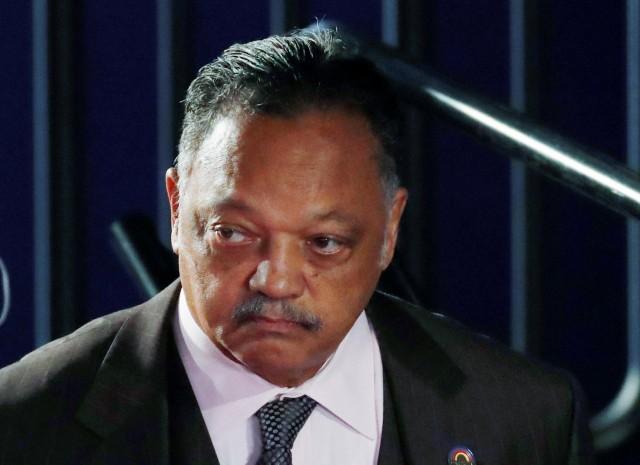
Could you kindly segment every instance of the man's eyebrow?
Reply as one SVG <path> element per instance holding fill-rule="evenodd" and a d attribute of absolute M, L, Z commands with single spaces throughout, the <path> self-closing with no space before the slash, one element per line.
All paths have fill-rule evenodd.
<path fill-rule="evenodd" d="M 254 210 L 250 205 L 241 200 L 233 198 L 224 198 L 211 203 L 209 203 L 204 207 L 208 210 L 214 209 L 217 210 L 235 210 L 247 212 L 250 212 Z"/>
<path fill-rule="evenodd" d="M 326 212 L 320 212 L 313 215 L 313 219 L 319 221 L 335 221 L 340 223 L 355 224 L 359 223 L 358 219 L 353 215 L 335 210 L 333 210 Z"/>
<path fill-rule="evenodd" d="M 357 228 L 360 224 L 360 220 L 354 215 L 333 209 L 328 211 L 319 211 L 315 213 L 312 213 L 311 218 L 314 221 L 333 221 Z M 225 198 L 215 202 L 215 203 L 208 206 L 218 211 L 231 210 L 250 213 L 257 212 L 254 207 L 242 200 L 234 198 Z"/>

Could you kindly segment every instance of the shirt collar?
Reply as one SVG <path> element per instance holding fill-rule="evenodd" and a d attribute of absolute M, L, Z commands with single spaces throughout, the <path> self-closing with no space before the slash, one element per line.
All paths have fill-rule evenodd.
<path fill-rule="evenodd" d="M 317 401 L 320 406 L 355 430 L 369 439 L 374 439 L 377 434 L 376 428 L 374 376 L 374 334 L 369 325 L 364 311 L 360 315 L 335 352 L 314 376 L 298 387 L 286 388 L 274 385 L 252 372 L 243 365 L 230 359 L 221 352 L 196 323 L 190 311 L 183 291 L 181 291 L 174 323 L 174 331 L 180 354 L 205 420 L 214 434 L 221 434 L 250 419 L 259 408 L 275 398 L 307 395 Z"/>

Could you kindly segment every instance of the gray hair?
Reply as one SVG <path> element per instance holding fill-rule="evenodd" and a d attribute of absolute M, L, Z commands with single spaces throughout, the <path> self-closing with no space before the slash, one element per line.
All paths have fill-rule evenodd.
<path fill-rule="evenodd" d="M 293 117 L 307 110 L 338 108 L 357 112 L 366 118 L 373 133 L 379 141 L 380 149 L 376 155 L 383 189 L 387 202 L 392 199 L 399 185 L 396 165 L 399 116 L 396 98 L 387 80 L 380 74 L 372 63 L 351 54 L 338 35 L 336 30 L 319 29 L 315 30 L 295 31 L 287 35 L 270 37 L 245 44 L 236 44 L 226 49 L 220 57 L 201 68 L 196 78 L 189 86 L 185 100 L 185 113 L 176 164 L 178 169 L 181 191 L 200 147 L 219 117 L 236 113 L 249 115 L 260 114 L 287 117 Z"/>

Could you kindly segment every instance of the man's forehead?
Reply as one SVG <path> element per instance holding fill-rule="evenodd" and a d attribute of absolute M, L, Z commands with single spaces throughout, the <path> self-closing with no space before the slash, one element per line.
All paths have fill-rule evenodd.
<path fill-rule="evenodd" d="M 370 140 L 373 150 L 369 151 L 372 158 L 377 159 L 381 149 L 379 139 L 373 132 L 366 116 L 358 112 L 345 107 L 336 106 L 327 108 L 315 107 L 310 107 L 288 115 L 253 113 L 247 113 L 239 110 L 226 112 L 214 118 L 199 148 L 196 159 L 206 164 L 217 161 L 211 159 L 218 158 L 225 159 L 234 154 L 241 143 L 243 134 L 252 127 L 254 132 L 258 127 L 263 136 L 272 123 L 282 123 L 294 126 L 297 122 L 303 127 L 307 126 L 306 122 L 310 118 L 323 119 L 330 124 L 340 121 L 344 130 L 354 137 L 363 137 Z"/>
<path fill-rule="evenodd" d="M 236 115 L 229 114 L 221 116 L 215 118 L 198 151 L 194 165 L 194 168 L 211 166 L 218 168 L 230 162 L 231 155 L 235 154 L 246 118 Z"/>
<path fill-rule="evenodd" d="M 364 191 L 379 190 L 379 173 L 376 159 L 377 145 L 363 116 L 344 111 L 329 111 L 317 110 L 290 117 L 262 115 L 231 114 L 217 118 L 202 145 L 192 166 L 191 174 L 194 178 L 197 193 L 210 199 L 199 199 L 211 204 L 236 194 L 237 189 L 246 194 L 294 195 L 309 199 L 321 197 L 325 198 L 338 196 L 344 201 L 354 202 Z M 343 220 L 330 208 L 316 214 L 331 219 Z M 233 205 L 225 201 L 223 205 Z"/>
<path fill-rule="evenodd" d="M 211 186 L 217 186 L 214 191 L 207 189 L 207 196 L 214 195 L 226 195 L 229 190 L 233 188 L 238 167 L 238 162 L 236 154 L 242 128 L 242 119 L 229 115 L 225 115 L 216 118 L 211 125 L 210 129 L 195 155 L 187 174 L 189 178 L 188 184 L 195 186 L 195 194 L 201 195 L 202 187 Z"/>

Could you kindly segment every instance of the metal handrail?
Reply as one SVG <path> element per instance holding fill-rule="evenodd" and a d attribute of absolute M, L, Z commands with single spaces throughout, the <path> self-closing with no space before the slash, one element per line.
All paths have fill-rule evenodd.
<path fill-rule="evenodd" d="M 581 146 L 532 122 L 517 112 L 474 95 L 455 86 L 424 65 L 417 65 L 400 57 L 399 51 L 380 44 L 367 42 L 346 32 L 340 27 L 341 36 L 357 54 L 373 62 L 398 90 L 399 94 L 412 104 L 438 112 L 508 156 L 522 161 L 528 166 L 586 196 L 610 209 L 633 218 L 640 218 L 640 176 L 608 156 Z M 606 450 L 620 444 L 639 428 L 640 420 L 640 313 L 630 309 L 627 316 L 628 330 L 628 360 L 626 377 L 617 395 L 610 404 L 592 418 L 591 425 L 597 450 Z M 311 26 L 336 28 L 335 24 L 325 22 Z"/>
<path fill-rule="evenodd" d="M 2 326 L 6 321 L 8 317 L 11 304 L 11 297 L 9 273 L 2 259 L 0 257 L 0 289 L 2 290 L 3 302 L 0 308 L 0 326 Z"/>

